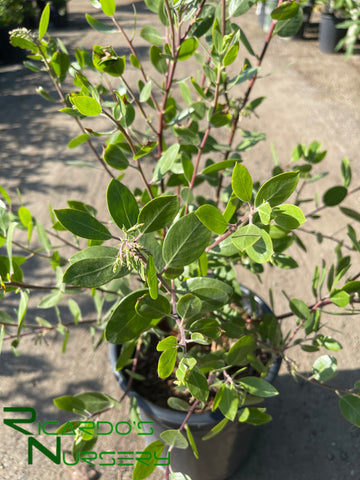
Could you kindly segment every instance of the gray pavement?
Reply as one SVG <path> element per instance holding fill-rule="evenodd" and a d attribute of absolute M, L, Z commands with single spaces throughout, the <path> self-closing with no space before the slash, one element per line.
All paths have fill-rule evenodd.
<path fill-rule="evenodd" d="M 313 186 L 318 191 L 335 182 L 341 183 L 339 162 L 346 155 L 352 162 L 354 187 L 360 184 L 360 59 L 357 55 L 345 61 L 343 55 L 324 55 L 317 50 L 316 25 L 303 41 L 273 39 L 253 95 L 267 97 L 258 112 L 260 118 L 244 119 L 241 128 L 266 132 L 267 140 L 244 154 L 244 160 L 250 171 L 265 175 L 272 161 L 270 145 L 272 141 L 281 165 L 288 163 L 293 147 L 299 142 L 308 143 L 317 139 L 328 151 L 328 162 L 318 170 L 328 170 L 329 174 L 321 183 Z M 41 84 L 48 85 L 42 77 L 19 66 L 0 67 L 0 183 L 15 196 L 16 189 L 20 188 L 23 200 L 44 224 L 50 225 L 47 212 L 48 204 L 62 208 L 69 197 L 94 204 L 100 212 L 105 209 L 104 199 L 96 194 L 109 181 L 100 170 L 85 170 L 65 164 L 69 160 L 87 160 L 89 153 L 83 146 L 71 151 L 64 147 L 77 132 L 72 120 L 56 114 L 57 106 L 47 103 L 35 94 L 35 87 Z M 336 396 L 332 393 L 307 384 L 295 383 L 283 366 L 276 384 L 281 395 L 267 404 L 274 421 L 260 429 L 253 454 L 232 480 L 327 480 L 360 479 L 360 431 L 345 421 L 339 414 Z M 21 357 L 13 356 L 7 342 L 0 357 L 0 407 L 34 407 L 39 421 L 66 421 L 70 417 L 55 408 L 51 400 L 57 396 L 93 390 L 105 392 L 117 398 L 121 395 L 110 368 L 106 344 L 94 353 L 91 349 L 89 332 L 79 328 L 71 333 L 66 355 L 61 353 L 62 340 L 59 334 L 49 335 L 48 343 L 36 344 L 28 337 L 21 344 Z M 0 478 L 6 480 L 66 480 L 70 478 L 84 480 L 99 477 L 104 480 L 131 479 L 131 467 L 98 466 L 91 468 L 56 465 L 39 453 L 34 454 L 34 465 L 28 465 L 26 436 L 12 430 L 0 422 Z M 266 270 L 262 285 L 253 277 L 244 279 L 244 272 L 239 271 L 239 280 L 267 299 L 270 285 L 275 293 L 275 309 L 278 314 L 286 310 L 286 301 L 281 292 L 285 285 L 290 296 L 309 298 L 313 265 L 329 258 L 333 244 L 319 244 L 310 236 L 308 255 L 295 251 L 300 268 L 295 271 Z M 328 332 L 335 330 L 345 349 L 337 355 L 340 374 L 335 380 L 339 386 L 350 386 L 360 378 L 360 328 L 354 317 L 334 317 L 329 319 Z M 111 39 L 88 29 L 83 13 L 93 11 L 86 0 L 72 0 L 69 4 L 71 25 L 65 30 L 56 32 L 71 50 L 76 46 L 107 45 Z M 132 434 L 126 437 L 108 436 L 97 446 L 97 450 L 140 451 L 144 448 L 141 437 Z M 252 10 L 241 21 L 244 30 L 258 52 L 265 37 Z M 321 221 L 320 227 L 326 235 L 334 235 L 346 224 L 345 219 L 332 210 Z M 115 423 L 128 420 L 128 404 L 126 399 L 122 409 L 106 413 L 102 419 Z M 130 32 L 132 8 L 129 3 L 117 1 L 121 21 Z M 26 273 L 28 279 L 46 282 L 46 271 L 34 261 Z M 142 16 L 142 2 L 136 2 L 139 28 L 154 21 L 153 16 Z M 311 371 L 312 356 L 303 358 L 294 352 L 302 371 Z M 348 206 L 360 211 L 360 194 L 348 199 Z M 119 53 L 126 51 L 119 35 L 114 46 Z M 41 440 L 51 448 L 55 448 L 54 438 L 41 436 Z M 151 476 L 152 480 L 162 480 L 163 472 L 159 470 Z M 138 38 L 137 46 L 143 55 L 146 47 Z M 38 314 L 35 296 L 30 315 Z M 81 305 L 89 317 L 93 314 L 87 305 Z M 285 332 L 293 326 L 288 322 L 283 324 Z M 45 317 L 48 312 L 43 310 L 40 315 Z M 319 19 L 315 13 L 313 23 Z"/>

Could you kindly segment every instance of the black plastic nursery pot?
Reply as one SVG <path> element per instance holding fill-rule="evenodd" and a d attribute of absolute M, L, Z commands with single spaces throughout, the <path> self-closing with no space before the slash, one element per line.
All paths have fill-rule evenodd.
<path fill-rule="evenodd" d="M 323 13 L 321 17 L 319 32 L 319 48 L 321 52 L 330 54 L 335 52 L 335 48 L 337 44 L 346 34 L 346 29 L 339 29 L 335 26 L 339 23 L 343 21 L 331 13 Z"/>
<path fill-rule="evenodd" d="M 9 31 L 19 27 L 21 25 L 14 25 L 12 26 L 0 27 L 0 65 L 3 65 L 20 63 L 25 60 L 26 56 L 25 51 L 17 47 L 13 47 L 10 43 L 9 36 Z"/>
<path fill-rule="evenodd" d="M 189 475 L 192 480 L 224 480 L 228 478 L 237 470 L 250 454 L 258 427 L 236 421 L 228 423 L 220 433 L 206 441 L 201 440 L 210 430 L 224 418 L 220 411 L 208 411 L 203 413 L 193 413 L 187 422 L 193 435 L 199 454 L 199 459 L 195 458 L 191 448 L 183 449 L 175 448 L 171 453 L 171 466 L 173 471 Z M 152 421 L 153 434 L 145 437 L 147 444 L 160 439 L 160 434 L 165 430 L 179 428 L 186 416 L 186 412 L 181 412 L 161 407 L 149 401 L 135 391 L 130 389 L 129 395 L 137 400 L 142 421 Z M 243 296 L 242 306 L 251 313 L 250 296 L 256 301 L 257 316 L 272 313 L 270 309 L 262 299 L 242 286 Z M 110 358 L 112 369 L 119 384 L 124 391 L 126 391 L 128 379 L 121 371 L 116 371 L 116 364 L 122 346 L 110 344 Z M 273 383 L 277 376 L 281 363 L 281 357 L 277 357 L 265 378 L 268 382 Z"/>

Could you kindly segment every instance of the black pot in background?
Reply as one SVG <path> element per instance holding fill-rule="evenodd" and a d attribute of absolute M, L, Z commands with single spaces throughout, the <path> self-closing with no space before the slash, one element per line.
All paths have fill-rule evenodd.
<path fill-rule="evenodd" d="M 20 63 L 25 60 L 26 56 L 26 52 L 20 48 L 14 47 L 10 44 L 9 35 L 9 31 L 21 27 L 18 25 L 14 25 L 12 26 L 0 27 L 0 65 L 3 65 Z"/>
<path fill-rule="evenodd" d="M 332 13 L 323 13 L 321 16 L 320 26 L 319 33 L 319 49 L 324 53 L 334 53 L 337 44 L 346 34 L 346 30 L 336 28 L 337 24 L 344 20 L 338 18 Z"/>
<path fill-rule="evenodd" d="M 257 430 L 254 426 L 243 423 L 229 421 L 224 429 L 214 437 L 206 441 L 200 440 L 207 433 L 220 421 L 225 417 L 218 411 L 210 412 L 194 414 L 190 417 L 188 423 L 199 452 L 199 460 L 196 459 L 190 446 L 186 450 L 174 449 L 171 453 L 171 466 L 173 470 L 189 475 L 192 480 L 224 480 L 232 475 L 246 459 L 250 453 Z M 145 437 L 148 444 L 160 438 L 160 434 L 165 430 L 179 428 L 185 417 L 186 413 L 160 407 L 147 400 L 131 389 L 128 396 L 136 398 L 139 407 L 142 420 L 153 422 L 152 426 L 154 431 L 153 435 Z M 255 299 L 258 316 L 272 312 L 262 299 L 245 288 L 241 286 L 244 297 L 243 307 L 251 311 L 250 295 Z M 110 344 L 110 360 L 113 371 L 121 388 L 125 391 L 127 386 L 127 379 L 121 371 L 116 371 L 116 363 L 122 346 Z M 277 357 L 265 379 L 272 384 L 278 373 L 281 363 L 281 357 Z"/>
<path fill-rule="evenodd" d="M 307 3 L 302 7 L 303 11 L 303 22 L 299 30 L 292 38 L 297 39 L 303 39 L 304 37 L 304 33 L 306 29 L 310 23 L 310 20 L 315 2 L 311 1 Z"/>
<path fill-rule="evenodd" d="M 46 0 L 37 0 L 37 5 L 41 13 L 47 3 L 51 4 L 50 5 L 50 23 L 53 27 L 58 28 L 64 28 L 68 25 L 68 21 L 67 0 L 51 0 L 48 2 Z"/>

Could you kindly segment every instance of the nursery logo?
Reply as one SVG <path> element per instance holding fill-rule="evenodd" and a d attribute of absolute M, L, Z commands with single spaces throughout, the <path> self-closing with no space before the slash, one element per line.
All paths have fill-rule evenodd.
<path fill-rule="evenodd" d="M 113 435 L 126 436 L 135 430 L 136 434 L 147 436 L 153 434 L 152 421 L 141 421 L 137 422 L 120 421 L 115 424 L 107 421 L 78 421 L 75 428 L 73 422 L 68 422 L 61 427 L 57 421 L 50 421 L 42 422 L 36 420 L 36 409 L 29 407 L 4 407 L 2 412 L 15 414 L 12 418 L 4 418 L 3 423 L 14 430 L 28 436 L 28 465 L 34 465 L 34 451 L 38 451 L 52 462 L 56 464 L 76 465 L 80 462 L 85 462 L 92 466 L 130 466 L 138 462 L 145 465 L 166 466 L 170 464 L 170 451 L 166 457 L 157 457 L 156 452 L 142 451 L 103 451 L 99 452 L 91 451 L 77 452 L 72 462 L 67 459 L 61 447 L 62 438 L 71 436 L 75 438 Z M 55 448 L 49 449 L 38 438 L 42 435 L 55 437 Z M 49 431 L 50 426 L 58 428 L 56 432 Z M 36 429 L 36 433 L 28 430 L 30 424 L 33 430 Z M 20 413 L 22 418 L 17 418 Z M 27 425 L 24 429 L 21 425 Z"/>

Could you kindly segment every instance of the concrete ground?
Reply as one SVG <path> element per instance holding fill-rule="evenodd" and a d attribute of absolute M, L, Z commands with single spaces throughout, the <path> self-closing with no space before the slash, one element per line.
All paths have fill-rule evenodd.
<path fill-rule="evenodd" d="M 328 152 L 326 165 L 319 165 L 319 171 L 328 171 L 329 175 L 311 188 L 324 192 L 329 184 L 341 183 L 339 162 L 345 155 L 352 161 L 354 187 L 358 186 L 360 178 L 360 57 L 355 55 L 346 62 L 343 55 L 325 55 L 318 51 L 316 13 L 311 27 L 303 41 L 273 39 L 252 97 L 267 96 L 266 100 L 258 110 L 259 118 L 244 119 L 241 128 L 266 132 L 267 140 L 244 154 L 244 161 L 251 172 L 266 176 L 272 161 L 270 146 L 272 142 L 281 165 L 289 163 L 292 148 L 299 142 L 307 144 L 317 139 Z M 103 200 L 96 193 L 109 181 L 102 171 L 82 169 L 65 164 L 70 160 L 87 160 L 89 153 L 84 146 L 71 151 L 63 147 L 77 132 L 72 121 L 56 113 L 58 106 L 47 103 L 35 93 L 35 87 L 49 84 L 41 76 L 18 65 L 0 67 L 0 183 L 15 197 L 17 187 L 21 192 L 23 201 L 45 225 L 49 225 L 47 205 L 63 208 L 68 197 L 95 204 L 100 213 L 106 209 Z M 327 480 L 360 479 L 360 431 L 345 421 L 339 413 L 336 396 L 331 392 L 306 384 L 295 383 L 283 365 L 276 383 L 280 396 L 267 402 L 274 421 L 260 429 L 253 455 L 231 480 Z M 63 422 L 71 417 L 53 407 L 52 400 L 58 396 L 89 391 L 102 391 L 119 399 L 120 391 L 113 377 L 108 359 L 108 348 L 104 344 L 96 353 L 91 350 L 89 332 L 78 328 L 71 333 L 66 355 L 61 353 L 60 335 L 50 336 L 47 344 L 36 344 L 28 337 L 21 342 L 21 356 L 15 358 L 10 351 L 9 342 L 5 342 L 0 360 L 0 391 L 1 407 L 33 407 L 37 413 L 37 420 Z M 37 452 L 32 466 L 27 463 L 27 437 L 0 423 L 0 478 L 6 480 L 57 480 L 78 479 L 127 480 L 131 478 L 131 466 L 114 467 L 106 466 L 87 469 L 55 464 Z M 295 271 L 266 270 L 262 284 L 252 277 L 244 279 L 244 272 L 239 272 L 239 281 L 254 289 L 267 300 L 270 285 L 275 292 L 275 309 L 278 314 L 287 310 L 286 301 L 281 292 L 285 283 L 287 294 L 305 299 L 311 298 L 311 281 L 314 263 L 320 265 L 322 259 L 328 260 L 334 245 L 330 242 L 319 245 L 313 237 L 302 238 L 309 241 L 307 255 L 300 251 L 293 252 L 301 268 Z M 328 332 L 336 331 L 336 336 L 345 348 L 338 354 L 339 376 L 334 380 L 338 386 L 351 387 L 360 377 L 360 327 L 355 317 L 331 317 L 328 321 Z M 76 46 L 106 45 L 114 39 L 90 30 L 84 19 L 84 12 L 95 12 L 86 0 L 74 0 L 69 3 L 70 23 L 68 29 L 55 32 L 71 50 Z M 126 437 L 108 436 L 97 446 L 97 450 L 140 451 L 144 448 L 141 437 L 132 434 Z M 240 21 L 256 52 L 260 50 L 265 37 L 252 10 Z M 333 209 L 315 227 L 327 235 L 336 237 L 347 221 Z M 128 420 L 128 403 L 125 399 L 122 410 L 107 412 L 101 419 L 115 422 Z M 117 1 L 121 21 L 131 33 L 130 17 L 132 9 L 128 3 Z M 46 282 L 46 271 L 34 269 L 40 266 L 35 261 L 26 272 L 26 279 Z M 293 354 L 302 371 L 310 373 L 313 357 Z M 153 23 L 153 17 L 142 15 L 142 2 L 135 2 L 139 13 L 138 27 Z M 359 211 L 360 197 L 359 192 L 347 200 L 346 205 Z M 40 440 L 50 448 L 55 446 L 53 438 L 42 436 Z M 114 45 L 120 53 L 126 51 L 119 35 Z M 155 471 L 151 480 L 163 479 L 163 471 Z M 145 44 L 137 38 L 139 53 L 144 54 Z M 284 325 L 285 333 L 295 326 L 287 321 Z M 90 307 L 81 306 L 91 317 Z M 30 316 L 40 313 L 32 307 Z M 359 234 L 358 223 L 353 225 Z M 41 316 L 46 317 L 47 311 L 43 310 Z"/>

